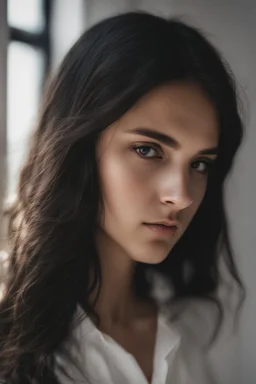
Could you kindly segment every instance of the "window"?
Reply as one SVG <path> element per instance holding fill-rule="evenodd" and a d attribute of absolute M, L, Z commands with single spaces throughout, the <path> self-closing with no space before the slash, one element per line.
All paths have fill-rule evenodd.
<path fill-rule="evenodd" d="M 42 0 L 8 0 L 8 24 L 12 27 L 17 28 L 21 30 L 26 30 L 30 32 L 41 32 L 44 27 L 44 21 L 42 11 Z"/>
<path fill-rule="evenodd" d="M 15 194 L 20 168 L 25 156 L 27 149 L 28 140 L 35 125 L 41 93 L 43 83 L 50 64 L 50 39 L 49 32 L 50 18 L 53 0 L 8 0 L 8 6 L 7 11 L 10 30 L 10 38 L 8 50 L 7 65 L 7 177 L 8 181 L 7 192 L 7 201 L 12 200 Z"/>
<path fill-rule="evenodd" d="M 20 168 L 27 150 L 28 139 L 34 126 L 39 104 L 42 86 L 50 64 L 50 35 L 49 30 L 51 11 L 54 0 L 7 0 L 1 4 L 0 11 L 2 11 L 3 31 L 6 32 L 6 4 L 7 4 L 7 20 L 9 31 L 9 42 L 7 52 L 7 114 L 6 135 L 4 130 L 0 132 L 0 138 L 7 138 L 7 176 L 8 184 L 6 189 L 7 195 L 7 203 L 13 199 L 16 190 Z M 6 227 L 5 220 L 1 220 L 0 225 L 0 300 L 2 296 L 4 289 L 3 277 L 8 263 L 8 252 L 5 250 L 7 245 L 5 241 Z M 6 41 L 6 33 L 3 40 L 5 46 Z M 3 65 L 5 73 L 5 60 Z M 5 151 L 3 159 L 5 163 Z"/>

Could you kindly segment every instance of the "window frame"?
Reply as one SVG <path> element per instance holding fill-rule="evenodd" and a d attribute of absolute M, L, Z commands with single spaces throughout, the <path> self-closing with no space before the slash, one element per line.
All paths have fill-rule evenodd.
<path fill-rule="evenodd" d="M 34 48 L 40 49 L 44 56 L 44 71 L 43 78 L 46 77 L 51 64 L 51 47 L 50 26 L 53 6 L 54 0 L 42 0 L 42 10 L 44 22 L 44 25 L 41 31 L 30 32 L 20 28 L 12 27 L 14 26 L 9 26 L 9 43 L 14 41 L 26 44 Z"/>

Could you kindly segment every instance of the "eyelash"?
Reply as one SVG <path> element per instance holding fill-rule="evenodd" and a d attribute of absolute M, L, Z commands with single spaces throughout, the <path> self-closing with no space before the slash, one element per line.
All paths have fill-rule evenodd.
<path fill-rule="evenodd" d="M 152 160 L 156 158 L 158 159 L 162 159 L 162 157 L 160 153 L 162 153 L 160 146 L 156 145 L 158 144 L 149 143 L 150 145 L 147 144 L 133 145 L 132 148 L 138 156 L 142 158 L 143 159 L 148 160 Z M 142 148 L 146 148 L 151 149 L 158 153 L 158 155 L 158 156 L 147 157 L 143 155 L 138 151 L 142 149 Z"/>
<path fill-rule="evenodd" d="M 141 158 L 145 160 L 163 159 L 161 158 L 163 158 L 161 154 L 159 154 L 156 156 L 147 157 L 139 152 L 142 148 L 146 148 L 152 150 L 153 150 L 158 153 L 158 151 L 161 153 L 163 153 L 161 149 L 158 145 L 151 143 L 150 142 L 151 145 L 142 144 L 140 145 L 134 145 L 132 146 L 132 150 Z M 215 162 L 216 161 L 208 159 L 206 160 L 202 159 L 201 161 L 200 159 L 194 162 L 193 161 L 193 165 L 203 163 L 206 167 L 206 171 L 199 171 L 197 172 L 201 174 L 204 175 L 210 174 L 209 173 Z M 158 147 L 158 149 L 154 148 L 157 147 Z M 193 166 L 192 167 L 194 170 Z"/>

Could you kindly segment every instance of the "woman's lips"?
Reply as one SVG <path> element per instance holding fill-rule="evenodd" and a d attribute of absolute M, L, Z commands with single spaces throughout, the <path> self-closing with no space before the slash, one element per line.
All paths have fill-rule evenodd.
<path fill-rule="evenodd" d="M 177 226 L 168 226 L 161 224 L 152 224 L 144 223 L 144 225 L 148 227 L 151 231 L 155 232 L 155 233 L 160 235 L 171 236 L 175 234 L 177 230 Z"/>

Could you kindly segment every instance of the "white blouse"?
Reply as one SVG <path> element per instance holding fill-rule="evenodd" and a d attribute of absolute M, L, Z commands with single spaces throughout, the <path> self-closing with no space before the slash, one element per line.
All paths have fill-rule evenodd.
<path fill-rule="evenodd" d="M 186 310 L 182 312 L 177 321 L 170 322 L 164 313 L 159 310 L 157 333 L 154 358 L 153 375 L 151 384 L 240 384 L 239 378 L 237 349 L 235 337 L 222 331 L 219 338 L 210 349 L 206 349 L 209 333 L 214 328 L 214 316 L 210 306 L 204 303 L 195 302 L 188 305 Z M 98 384 L 149 384 L 135 358 L 113 339 L 99 330 L 87 316 L 74 330 L 74 336 L 78 342 L 77 347 L 72 344 L 67 346 L 76 364 L 67 361 L 57 354 L 57 362 L 66 369 L 71 377 L 66 377 L 59 368 L 55 371 L 62 384 L 81 383 Z M 82 314 L 79 307 L 77 314 Z"/>

